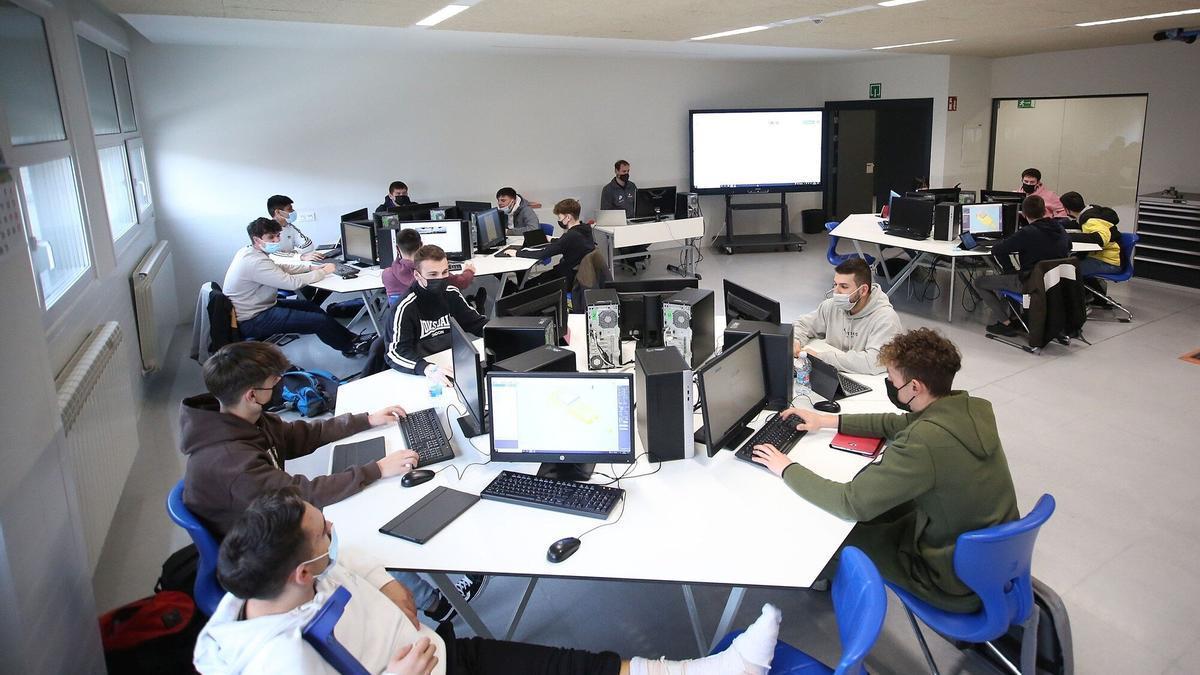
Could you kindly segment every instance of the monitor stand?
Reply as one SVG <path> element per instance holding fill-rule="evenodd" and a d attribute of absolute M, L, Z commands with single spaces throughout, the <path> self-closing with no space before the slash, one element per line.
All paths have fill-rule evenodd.
<path fill-rule="evenodd" d="M 732 450 L 736 449 L 752 435 L 754 430 L 747 426 L 742 426 L 731 432 L 726 444 L 721 448 L 715 449 L 728 449 Z M 706 439 L 703 426 L 694 433 L 694 439 L 695 443 L 706 444 Z M 709 448 L 709 456 L 715 455 L 715 450 L 711 448 Z"/>
<path fill-rule="evenodd" d="M 474 416 L 468 412 L 458 418 L 458 423 L 463 433 L 466 438 L 472 438 L 490 433 L 490 426 L 487 414 L 479 425 L 474 422 Z"/>
<path fill-rule="evenodd" d="M 590 479 L 593 473 L 595 465 L 594 463 L 559 464 L 555 463 L 542 463 L 537 473 L 538 477 L 569 481 L 584 482 Z"/>

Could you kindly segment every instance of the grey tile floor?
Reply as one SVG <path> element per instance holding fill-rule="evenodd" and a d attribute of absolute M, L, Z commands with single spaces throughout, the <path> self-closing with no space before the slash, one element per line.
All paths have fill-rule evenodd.
<path fill-rule="evenodd" d="M 1200 604 L 1200 472 L 1195 418 L 1200 400 L 1200 367 L 1178 360 L 1179 355 L 1200 348 L 1200 293 L 1137 279 L 1116 288 L 1113 294 L 1135 311 L 1135 321 L 1128 324 L 1089 322 L 1085 333 L 1094 344 L 1053 345 L 1037 357 L 984 338 L 982 308 L 969 315 L 960 304 L 953 324 L 945 323 L 947 274 L 941 273 L 942 296 L 933 302 L 910 300 L 902 288 L 893 299 L 906 326 L 930 326 L 949 336 L 965 355 L 956 385 L 993 402 L 1023 512 L 1044 492 L 1055 495 L 1059 508 L 1039 537 L 1033 572 L 1062 595 L 1070 613 L 1078 673 L 1193 673 L 1200 654 L 1200 624 L 1193 609 Z M 202 389 L 198 366 L 185 358 L 185 332 L 176 333 L 169 367 L 154 379 L 140 423 L 141 452 L 121 501 L 95 577 L 97 605 L 102 611 L 151 593 L 161 560 L 187 542 L 184 533 L 169 522 L 163 509 L 164 497 L 183 469 L 177 448 L 179 399 Z M 668 584 L 550 581 L 539 583 L 516 639 L 649 656 L 691 657 L 695 649 L 681 592 Z M 818 303 L 829 284 L 832 270 L 825 260 L 826 237 L 815 234 L 804 252 L 724 255 L 705 249 L 702 286 L 718 289 L 725 277 L 781 300 L 784 316 L 794 316 Z M 749 623 L 763 602 L 776 603 L 784 612 L 781 638 L 831 663 L 840 650 L 829 595 L 813 591 L 749 591 L 736 623 Z M 884 631 L 868 662 L 872 673 L 918 673 L 925 667 L 900 605 L 892 598 Z M 506 625 L 524 586 L 522 579 L 494 579 L 475 605 L 491 626 Z M 358 366 L 307 337 L 287 347 L 294 360 L 348 374 Z M 935 637 L 930 640 L 943 673 L 990 673 L 981 662 Z M 708 630 L 713 630 L 724 602 L 725 589 L 701 588 L 696 595 Z M 655 258 L 657 268 L 672 260 Z"/>

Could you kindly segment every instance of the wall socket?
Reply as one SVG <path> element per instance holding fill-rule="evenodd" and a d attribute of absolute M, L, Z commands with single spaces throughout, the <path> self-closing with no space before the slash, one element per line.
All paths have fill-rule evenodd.
<path fill-rule="evenodd" d="M 316 218 L 315 211 L 297 211 L 297 221 L 302 223 L 307 222 L 315 222 Z"/>

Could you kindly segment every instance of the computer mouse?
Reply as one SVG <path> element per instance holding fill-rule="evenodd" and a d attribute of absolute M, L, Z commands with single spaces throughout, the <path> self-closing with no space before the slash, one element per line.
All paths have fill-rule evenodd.
<path fill-rule="evenodd" d="M 404 474 L 401 479 L 401 485 L 404 487 L 414 487 L 422 484 L 430 480 L 435 476 L 435 472 L 425 469 L 416 469 Z"/>
<path fill-rule="evenodd" d="M 549 548 L 547 552 L 547 560 L 553 563 L 563 562 L 574 554 L 579 548 L 581 544 L 580 538 L 568 537 L 559 540 L 553 543 Z"/>
<path fill-rule="evenodd" d="M 835 401 L 820 401 L 813 404 L 814 409 L 823 412 L 834 414 L 841 412 L 841 407 L 839 403 Z"/>

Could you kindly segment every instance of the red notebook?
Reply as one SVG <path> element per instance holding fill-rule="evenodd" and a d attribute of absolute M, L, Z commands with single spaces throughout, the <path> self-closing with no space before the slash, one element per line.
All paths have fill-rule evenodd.
<path fill-rule="evenodd" d="M 837 433 L 830 444 L 831 448 L 848 452 L 872 458 L 876 458 L 882 450 L 885 444 L 883 438 L 875 438 L 854 436 L 842 433 Z"/>

